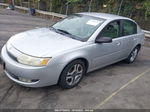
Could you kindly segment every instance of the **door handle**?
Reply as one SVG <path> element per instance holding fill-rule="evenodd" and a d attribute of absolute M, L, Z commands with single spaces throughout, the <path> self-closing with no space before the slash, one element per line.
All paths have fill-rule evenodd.
<path fill-rule="evenodd" d="M 121 43 L 119 42 L 117 42 L 118 47 Z"/>

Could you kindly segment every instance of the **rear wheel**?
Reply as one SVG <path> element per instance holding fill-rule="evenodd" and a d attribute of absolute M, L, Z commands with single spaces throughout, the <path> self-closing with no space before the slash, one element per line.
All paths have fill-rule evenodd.
<path fill-rule="evenodd" d="M 77 60 L 73 61 L 66 66 L 63 71 L 60 77 L 59 82 L 60 87 L 67 89 L 75 87 L 81 80 L 86 72 L 86 70 L 85 63 L 81 60 Z"/>
<path fill-rule="evenodd" d="M 138 46 L 134 48 L 131 52 L 127 59 L 125 61 L 128 63 L 133 63 L 135 60 L 137 56 L 139 51 L 139 47 Z"/>

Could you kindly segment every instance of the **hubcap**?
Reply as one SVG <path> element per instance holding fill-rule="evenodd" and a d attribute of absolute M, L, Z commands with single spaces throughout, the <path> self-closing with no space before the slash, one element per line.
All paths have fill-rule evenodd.
<path fill-rule="evenodd" d="M 69 71 L 68 71 L 66 79 L 67 84 L 71 86 L 77 84 L 80 80 L 83 74 L 83 66 L 80 64 L 77 64 L 73 65 Z"/>
<path fill-rule="evenodd" d="M 131 61 L 132 63 L 135 59 L 137 55 L 138 51 L 136 48 L 131 54 L 130 62 Z"/>

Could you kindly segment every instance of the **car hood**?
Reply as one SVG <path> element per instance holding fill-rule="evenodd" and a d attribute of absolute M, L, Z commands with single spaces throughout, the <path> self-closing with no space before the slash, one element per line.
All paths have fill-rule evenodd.
<path fill-rule="evenodd" d="M 36 29 L 24 32 L 17 34 L 12 37 L 11 37 L 9 41 L 11 45 L 21 52 L 32 56 L 41 57 L 50 57 L 58 53 L 60 53 L 67 50 L 82 46 L 84 42 L 79 41 L 66 36 L 55 32 L 50 30 L 49 28 L 38 28 L 40 29 Z"/>

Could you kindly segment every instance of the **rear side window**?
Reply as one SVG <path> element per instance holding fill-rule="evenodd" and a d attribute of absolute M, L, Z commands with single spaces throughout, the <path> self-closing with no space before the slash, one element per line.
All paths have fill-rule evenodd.
<path fill-rule="evenodd" d="M 123 20 L 123 36 L 125 36 L 135 34 L 137 33 L 137 26 L 134 22 L 127 20 Z"/>

